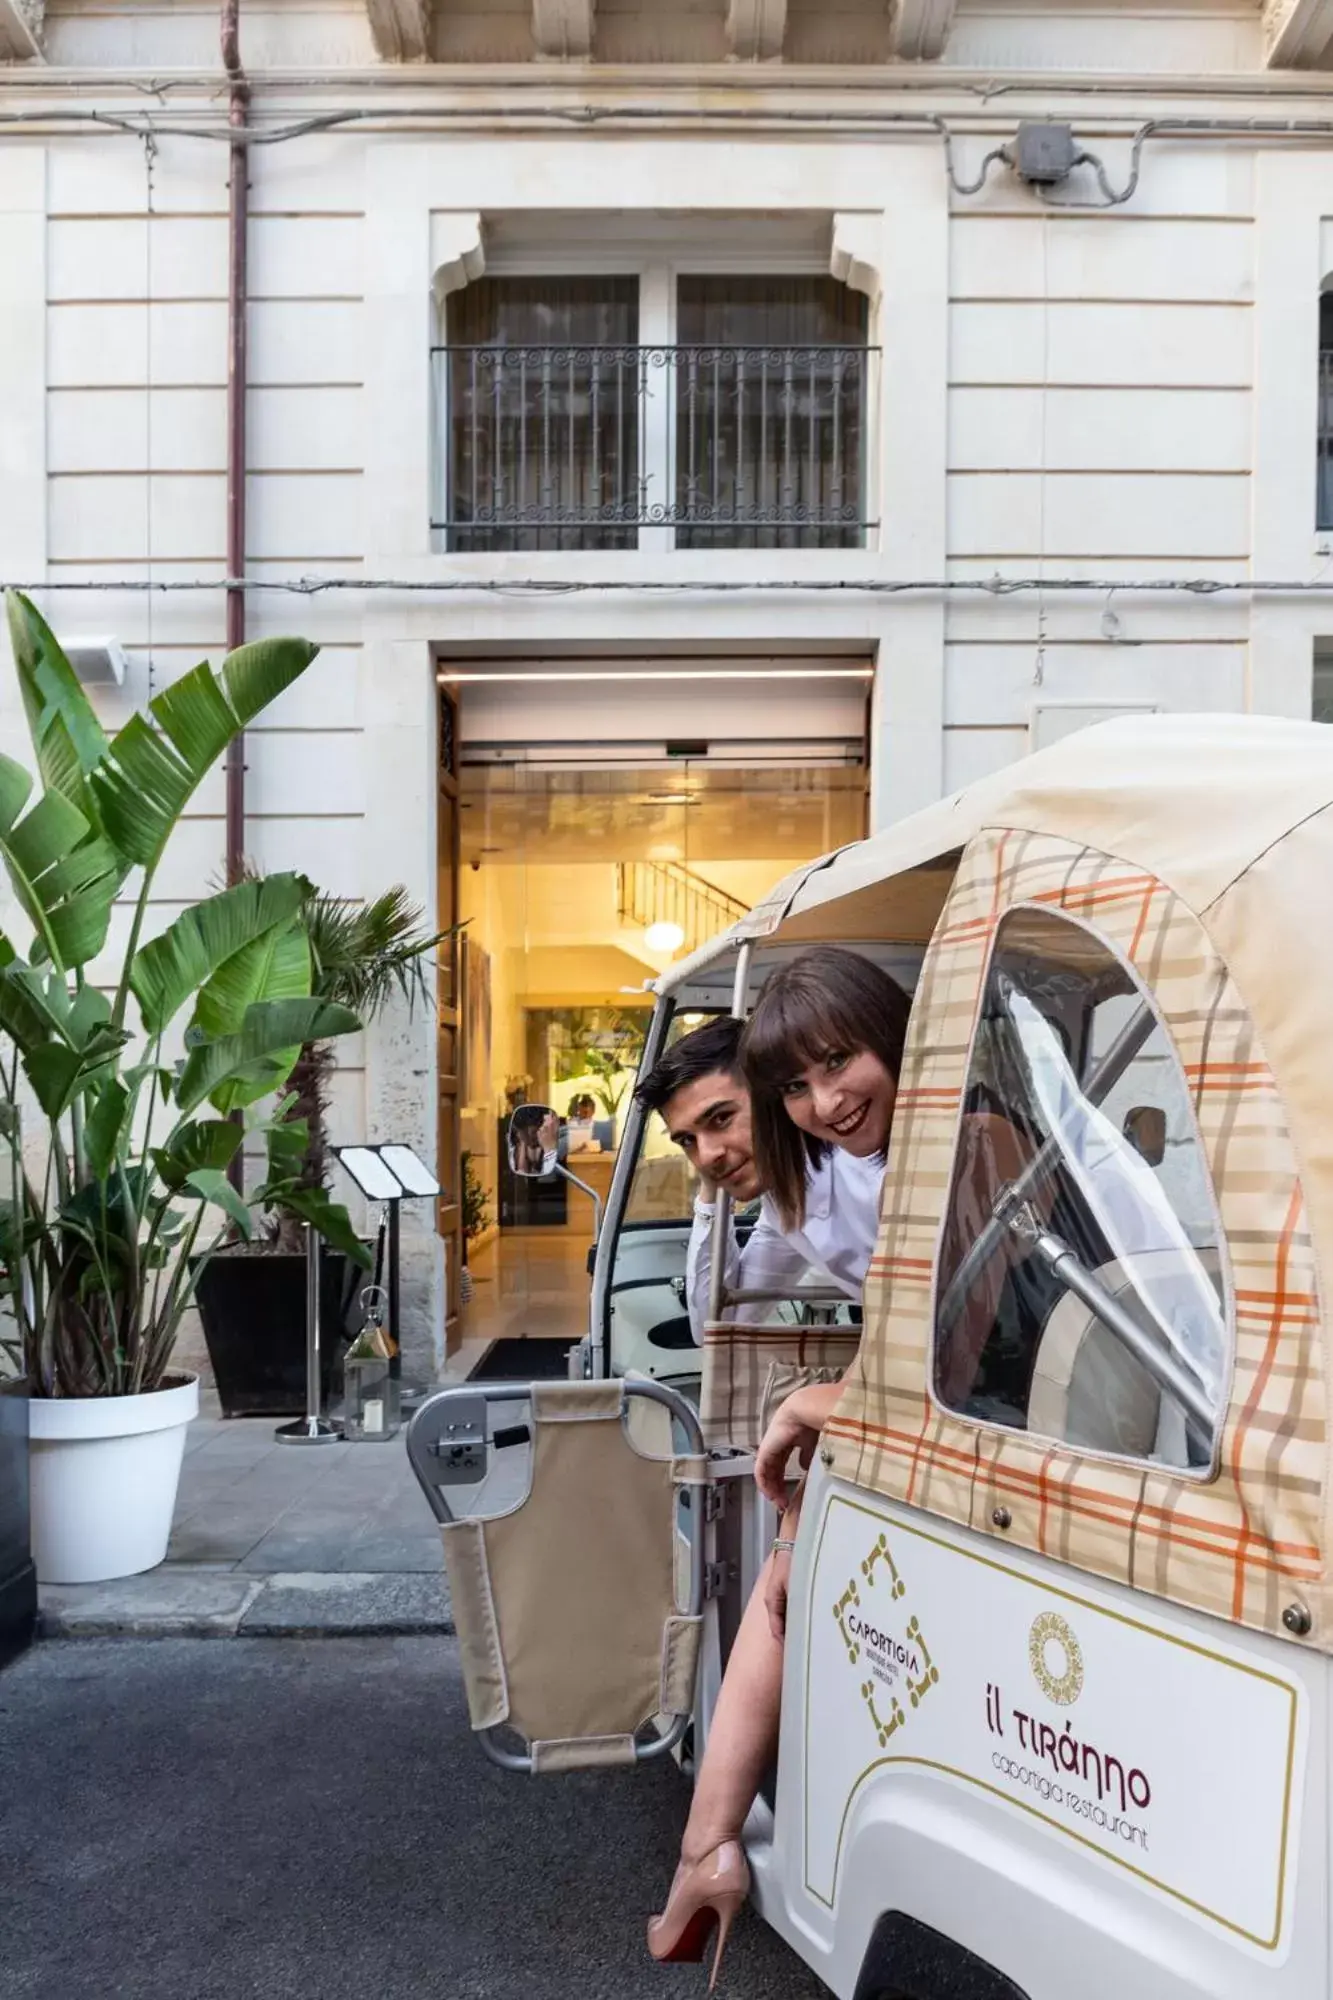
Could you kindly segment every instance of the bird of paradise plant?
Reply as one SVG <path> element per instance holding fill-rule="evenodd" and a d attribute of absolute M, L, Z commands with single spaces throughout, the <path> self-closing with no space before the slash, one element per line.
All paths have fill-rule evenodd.
<path fill-rule="evenodd" d="M 15 917 L 0 932 L 0 1306 L 6 1307 L 11 1355 L 38 1397 L 125 1395 L 159 1388 L 204 1261 L 232 1231 L 248 1236 L 255 1208 L 285 1209 L 363 1264 L 369 1261 L 345 1210 L 301 1176 L 308 1134 L 282 1092 L 303 1047 L 360 1029 L 358 1013 L 317 994 L 303 913 L 313 886 L 291 872 L 241 883 L 189 905 L 159 936 L 143 941 L 157 870 L 183 812 L 232 739 L 311 666 L 318 649 L 302 639 L 265 640 L 193 669 L 108 736 L 52 632 L 28 598 L 9 592 L 6 603 L 11 642 L 37 773 L 0 754 L 0 852 Z M 250 1132 L 267 1141 L 267 1172 L 248 1194 L 228 1175 Z M 127 923 L 123 947 L 109 951 L 114 912 Z"/>

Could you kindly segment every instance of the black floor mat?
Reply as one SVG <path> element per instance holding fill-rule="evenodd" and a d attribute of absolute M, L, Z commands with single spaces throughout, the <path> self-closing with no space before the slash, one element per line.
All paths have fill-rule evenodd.
<path fill-rule="evenodd" d="M 473 1370 L 469 1379 L 475 1381 L 513 1380 L 519 1381 L 567 1379 L 569 1366 L 568 1357 L 571 1343 L 565 1340 L 521 1339 L 501 1339 L 494 1344 L 481 1364 Z"/>

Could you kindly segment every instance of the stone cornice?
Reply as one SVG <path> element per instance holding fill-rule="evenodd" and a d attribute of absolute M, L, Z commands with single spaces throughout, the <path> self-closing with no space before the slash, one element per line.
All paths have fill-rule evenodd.
<path fill-rule="evenodd" d="M 41 39 L 44 20 L 44 0 L 0 0 L 0 60 L 22 61 L 41 56 L 42 49 Z"/>
<path fill-rule="evenodd" d="M 904 60 L 934 61 L 942 55 L 951 29 L 956 0 L 893 0 L 892 53 Z"/>
<path fill-rule="evenodd" d="M 1333 38 L 1333 0 L 1264 0 L 1263 21 L 1266 60 L 1271 68 L 1317 67 L 1327 61 Z"/>
<path fill-rule="evenodd" d="M 772 61 L 781 57 L 786 36 L 787 0 L 727 0 L 726 33 L 729 51 L 735 59 L 747 61 Z"/>
<path fill-rule="evenodd" d="M 592 50 L 595 15 L 595 0 L 532 0 L 532 30 L 535 48 L 539 57 L 563 60 L 587 60 Z"/>
<path fill-rule="evenodd" d="M 431 0 L 366 0 L 367 15 L 375 48 L 380 57 L 397 62 L 421 62 L 429 59 L 431 52 Z"/>

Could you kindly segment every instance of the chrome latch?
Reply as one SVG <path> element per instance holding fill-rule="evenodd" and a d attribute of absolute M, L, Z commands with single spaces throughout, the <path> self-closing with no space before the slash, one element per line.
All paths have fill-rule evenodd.
<path fill-rule="evenodd" d="M 438 1436 L 429 1443 L 428 1451 L 440 1464 L 437 1484 L 475 1483 L 485 1478 L 488 1413 L 484 1396 L 449 1398 L 447 1414 L 441 1424 Z"/>
<path fill-rule="evenodd" d="M 704 1600 L 721 1599 L 728 1594 L 731 1582 L 736 1573 L 736 1565 L 723 1562 L 705 1564 L 704 1572 Z"/>

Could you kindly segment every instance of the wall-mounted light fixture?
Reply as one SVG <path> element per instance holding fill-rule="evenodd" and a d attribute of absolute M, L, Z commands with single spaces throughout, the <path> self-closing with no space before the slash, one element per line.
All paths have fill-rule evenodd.
<path fill-rule="evenodd" d="M 675 953 L 685 941 L 685 934 L 681 925 L 668 921 L 660 921 L 647 927 L 644 934 L 644 942 L 653 953 Z"/>
<path fill-rule="evenodd" d="M 79 680 L 89 686 L 123 686 L 126 676 L 127 656 L 119 641 L 111 637 L 75 637 L 62 639 L 60 643 Z"/>

